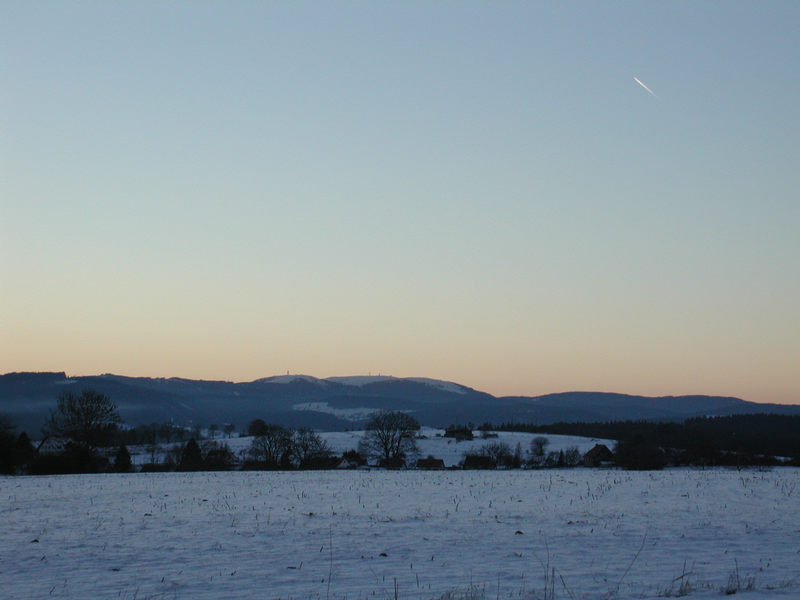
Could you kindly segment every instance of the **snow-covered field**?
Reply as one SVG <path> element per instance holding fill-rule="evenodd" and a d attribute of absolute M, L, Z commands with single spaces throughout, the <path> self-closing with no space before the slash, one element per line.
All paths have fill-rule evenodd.
<path fill-rule="evenodd" d="M 720 597 L 736 587 L 743 598 L 800 598 L 800 470 L 786 468 L 767 472 L 724 470 L 669 470 L 661 472 L 628 472 L 612 470 L 416 471 L 242 472 L 0 477 L 0 596 L 11 599 L 46 598 L 104 599 L 341 598 L 425 599 L 432 598 L 653 598 L 686 594 L 692 597 Z"/>

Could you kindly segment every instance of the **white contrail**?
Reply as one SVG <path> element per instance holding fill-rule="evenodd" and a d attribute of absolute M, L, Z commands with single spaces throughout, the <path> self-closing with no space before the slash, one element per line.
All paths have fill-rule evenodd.
<path fill-rule="evenodd" d="M 634 75 L 633 79 L 642 87 L 653 96 L 657 98 L 659 97 L 652 91 L 652 90 L 636 77 Z"/>

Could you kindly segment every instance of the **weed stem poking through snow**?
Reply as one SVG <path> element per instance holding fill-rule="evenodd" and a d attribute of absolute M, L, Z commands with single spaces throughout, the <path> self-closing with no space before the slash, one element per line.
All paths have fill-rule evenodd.
<path fill-rule="evenodd" d="M 617 594 L 623 581 L 637 560 L 643 549 L 647 538 L 647 532 L 645 532 L 643 536 L 642 541 L 639 548 L 635 554 L 632 560 L 621 577 L 613 591 L 609 593 L 609 598 Z"/>

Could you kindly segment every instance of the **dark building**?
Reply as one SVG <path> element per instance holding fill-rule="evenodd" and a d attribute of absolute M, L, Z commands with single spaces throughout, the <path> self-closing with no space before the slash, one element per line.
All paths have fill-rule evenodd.
<path fill-rule="evenodd" d="M 615 463 L 615 458 L 613 452 L 606 446 L 602 444 L 597 444 L 585 454 L 583 458 L 584 466 L 591 467 L 596 467 Z"/>

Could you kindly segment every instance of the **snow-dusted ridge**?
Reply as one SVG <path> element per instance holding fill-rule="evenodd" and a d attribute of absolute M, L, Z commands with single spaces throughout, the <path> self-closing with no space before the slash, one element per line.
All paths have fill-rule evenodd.
<path fill-rule="evenodd" d="M 449 392 L 461 394 L 465 394 L 469 392 L 470 388 L 451 382 L 427 378 L 413 377 L 405 380 L 424 384 L 433 387 Z"/>
<path fill-rule="evenodd" d="M 404 382 L 404 381 L 422 384 L 447 392 L 461 394 L 466 394 L 471 391 L 468 387 L 452 382 L 422 377 L 416 377 L 400 378 L 389 375 L 345 376 L 335 376 L 322 379 L 302 374 L 288 374 L 284 375 L 274 376 L 254 380 L 254 383 L 266 383 L 289 384 L 301 380 L 320 385 L 332 383 L 354 387 L 362 387 L 366 385 L 390 381 Z"/>
<path fill-rule="evenodd" d="M 387 381 L 396 380 L 397 378 L 390 376 L 376 375 L 378 376 L 367 375 L 369 376 L 339 376 L 326 378 L 326 381 L 343 384 L 344 385 L 359 387 L 373 383 L 377 383 Z"/>
<path fill-rule="evenodd" d="M 285 374 L 287 375 L 272 376 L 255 380 L 253 383 L 266 383 L 291 384 L 297 380 L 301 380 L 318 384 L 324 381 L 312 376 L 300 374 Z"/>

